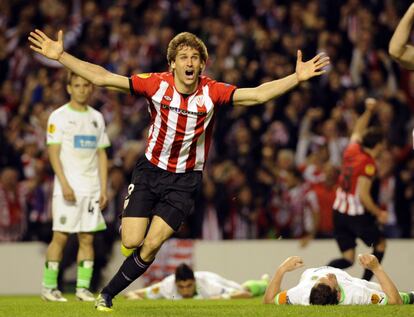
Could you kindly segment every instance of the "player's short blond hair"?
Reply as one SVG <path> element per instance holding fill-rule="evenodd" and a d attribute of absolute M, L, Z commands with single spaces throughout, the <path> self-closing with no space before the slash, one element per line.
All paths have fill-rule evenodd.
<path fill-rule="evenodd" d="M 80 77 L 84 79 L 89 82 L 90 82 L 90 81 L 79 75 L 75 73 L 70 70 L 68 70 L 66 79 L 66 83 L 67 85 L 71 85 L 72 83 L 72 79 L 76 77 Z"/>
<path fill-rule="evenodd" d="M 205 63 L 208 58 L 208 53 L 207 48 L 203 41 L 195 35 L 189 32 L 183 32 L 176 35 L 169 43 L 167 50 L 167 56 L 168 64 L 171 65 L 171 62 L 175 61 L 178 52 L 181 48 L 186 47 L 190 47 L 195 49 L 199 52 L 201 60 Z"/>

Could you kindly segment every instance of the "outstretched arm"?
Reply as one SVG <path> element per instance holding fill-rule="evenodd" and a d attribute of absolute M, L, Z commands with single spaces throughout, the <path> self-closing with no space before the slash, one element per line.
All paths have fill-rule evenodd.
<path fill-rule="evenodd" d="M 362 140 L 362 136 L 364 132 L 368 126 L 371 118 L 376 108 L 376 104 L 377 104 L 376 100 L 373 98 L 367 98 L 365 101 L 365 111 L 357 120 L 353 129 L 350 142 L 359 142 Z"/>
<path fill-rule="evenodd" d="M 165 298 L 161 292 L 160 291 L 161 283 L 163 282 L 159 282 L 149 286 L 145 288 L 137 289 L 126 293 L 125 296 L 126 299 L 135 300 L 149 299 L 153 300 L 157 299 L 161 299 Z"/>
<path fill-rule="evenodd" d="M 274 303 L 275 298 L 277 294 L 281 291 L 281 284 L 285 273 L 292 271 L 303 266 L 303 259 L 298 256 L 291 256 L 284 261 L 277 269 L 273 277 L 266 290 L 263 300 L 263 304 L 269 304 Z"/>
<path fill-rule="evenodd" d="M 107 191 L 108 171 L 108 160 L 105 148 L 99 148 L 97 152 L 98 156 L 98 162 L 99 174 L 101 190 L 100 189 L 99 206 L 102 211 L 107 205 L 108 201 Z"/>
<path fill-rule="evenodd" d="M 251 293 L 245 290 L 240 290 L 236 291 L 226 292 L 220 295 L 213 296 L 206 298 L 215 300 L 220 299 L 240 299 L 251 298 L 253 297 Z"/>
<path fill-rule="evenodd" d="M 72 203 L 76 202 L 76 197 L 73 189 L 69 183 L 64 172 L 62 164 L 60 158 L 61 144 L 48 144 L 48 153 L 50 162 L 53 170 L 55 174 L 58 179 L 61 186 L 64 199 L 69 202 Z"/>
<path fill-rule="evenodd" d="M 389 44 L 389 53 L 391 57 L 400 63 L 404 67 L 409 69 L 414 70 L 414 46 L 407 44 L 411 31 L 414 21 L 414 2 L 409 8 L 401 20 L 396 29 L 393 35 Z"/>
<path fill-rule="evenodd" d="M 361 266 L 372 271 L 377 279 L 382 289 L 388 298 L 388 304 L 402 304 L 402 300 L 400 295 L 395 285 L 391 279 L 386 273 L 375 256 L 371 254 L 361 254 L 357 257 Z"/>
<path fill-rule="evenodd" d="M 241 88 L 236 90 L 233 97 L 233 104 L 237 106 L 250 106 L 264 103 L 285 93 L 294 87 L 300 82 L 322 74 L 327 71 L 322 69 L 329 64 L 329 58 L 323 54 L 319 54 L 307 62 L 302 62 L 302 53 L 299 49 L 297 56 L 296 71 L 295 73 L 278 80 L 271 81 L 254 88 Z"/>
<path fill-rule="evenodd" d="M 143 289 L 139 289 L 127 292 L 125 295 L 125 298 L 129 300 L 139 300 L 146 299 L 146 290 L 144 287 Z"/>
<path fill-rule="evenodd" d="M 359 176 L 357 182 L 357 187 L 359 190 L 359 197 L 361 201 L 366 210 L 368 210 L 371 214 L 377 218 L 378 222 L 382 224 L 386 224 L 388 220 L 388 212 L 380 208 L 374 201 L 371 195 L 371 191 L 372 181 L 371 179 L 365 176 Z"/>
<path fill-rule="evenodd" d="M 50 59 L 57 61 L 75 73 L 93 83 L 94 85 L 101 86 L 118 90 L 125 92 L 129 92 L 129 80 L 127 77 L 118 75 L 110 72 L 98 65 L 86 62 L 79 59 L 64 51 L 63 40 L 63 31 L 58 31 L 58 41 L 51 40 L 45 33 L 37 29 L 33 32 L 30 32 L 29 41 L 33 44 L 29 47 L 34 51 Z"/>

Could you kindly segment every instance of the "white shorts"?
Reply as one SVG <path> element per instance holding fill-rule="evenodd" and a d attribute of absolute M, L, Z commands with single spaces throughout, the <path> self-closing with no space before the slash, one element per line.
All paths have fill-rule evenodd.
<path fill-rule="evenodd" d="M 53 231 L 73 233 L 84 232 L 94 232 L 101 231 L 106 229 L 106 225 L 99 206 L 99 194 L 91 196 L 76 196 L 76 203 L 71 203 L 67 202 L 62 195 L 54 195 L 52 202 L 53 227 Z"/>

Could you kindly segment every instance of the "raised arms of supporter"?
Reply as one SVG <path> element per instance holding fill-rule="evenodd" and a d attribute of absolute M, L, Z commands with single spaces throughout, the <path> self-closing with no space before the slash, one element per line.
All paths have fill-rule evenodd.
<path fill-rule="evenodd" d="M 48 153 L 50 162 L 54 172 L 56 175 L 62 188 L 63 195 L 65 200 L 71 202 L 75 202 L 76 198 L 74 192 L 67 179 L 64 173 L 62 165 L 59 157 L 61 148 L 61 144 L 48 144 Z"/>
<path fill-rule="evenodd" d="M 299 139 L 296 150 L 295 161 L 298 166 L 305 164 L 309 147 L 310 145 L 312 135 L 311 130 L 311 126 L 314 121 L 321 118 L 323 115 L 323 110 L 320 108 L 310 108 L 305 114 L 300 124 Z"/>
<path fill-rule="evenodd" d="M 375 216 L 380 223 L 384 224 L 387 222 L 388 214 L 387 210 L 383 210 L 378 206 L 376 204 L 372 198 L 371 193 L 371 189 L 372 181 L 369 177 L 363 176 L 358 176 L 357 186 L 360 200 L 363 205 L 369 212 Z"/>
<path fill-rule="evenodd" d="M 44 33 L 40 30 L 36 29 L 34 32 L 30 32 L 29 41 L 33 44 L 29 47 L 34 51 L 50 59 L 57 61 L 75 73 L 93 83 L 94 85 L 101 86 L 125 92 L 129 92 L 129 81 L 128 77 L 115 74 L 108 71 L 104 68 L 98 65 L 97 65 L 83 61 L 64 51 L 63 34 L 62 30 L 58 32 L 58 40 L 56 41 L 52 40 Z"/>
<path fill-rule="evenodd" d="M 295 270 L 303 266 L 303 259 L 298 256 L 291 256 L 286 259 L 277 269 L 275 273 L 266 290 L 263 300 L 263 304 L 270 304 L 274 303 L 275 298 L 281 290 L 281 284 L 285 273 Z"/>
<path fill-rule="evenodd" d="M 371 270 L 374 274 L 380 284 L 382 289 L 388 298 L 388 304 L 402 304 L 402 300 L 400 295 L 395 285 L 391 279 L 384 270 L 378 260 L 374 255 L 370 254 L 359 254 L 358 259 L 360 264 L 363 268 Z"/>
<path fill-rule="evenodd" d="M 365 110 L 363 114 L 359 117 L 355 123 L 352 133 L 350 141 L 353 142 L 359 142 L 362 140 L 362 136 L 364 132 L 367 128 L 371 119 L 372 115 L 374 112 L 377 104 L 375 99 L 371 98 L 367 98 L 365 101 Z"/>
<path fill-rule="evenodd" d="M 409 8 L 399 23 L 393 35 L 389 44 L 389 53 L 391 57 L 400 63 L 406 68 L 413 70 L 414 68 L 414 46 L 407 43 L 411 33 L 411 29 L 413 25 L 414 21 L 414 2 Z"/>
<path fill-rule="evenodd" d="M 302 62 L 302 52 L 298 49 L 297 56 L 296 69 L 295 73 L 280 79 L 268 82 L 254 88 L 240 88 L 235 91 L 233 98 L 233 104 L 236 106 L 250 106 L 264 103 L 281 95 L 282 95 L 294 87 L 302 81 L 305 81 L 311 78 L 325 73 L 327 71 L 322 69 L 329 64 L 329 57 L 323 54 L 319 54 L 307 62 Z"/>

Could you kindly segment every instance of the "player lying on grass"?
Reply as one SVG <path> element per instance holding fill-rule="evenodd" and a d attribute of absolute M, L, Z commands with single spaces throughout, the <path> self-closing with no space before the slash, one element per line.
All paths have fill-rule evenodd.
<path fill-rule="evenodd" d="M 302 274 L 298 285 L 286 291 L 281 291 L 281 284 L 285 273 L 298 269 L 304 265 L 302 257 L 297 256 L 293 256 L 286 259 L 277 269 L 265 293 L 264 300 L 265 304 L 275 303 L 280 304 L 307 305 L 363 305 L 374 304 L 378 305 L 395 304 L 414 304 L 414 293 L 399 293 L 396 287 L 375 256 L 370 254 L 358 255 L 359 263 L 363 268 L 371 270 L 380 283 L 369 282 L 365 280 L 353 277 L 343 270 L 327 266 L 307 269 Z"/>
<path fill-rule="evenodd" d="M 126 299 L 172 299 L 176 300 L 183 299 L 226 299 L 249 298 L 263 295 L 268 284 L 267 277 L 260 280 L 251 280 L 247 281 L 241 285 L 233 281 L 226 279 L 215 273 L 204 271 L 198 271 L 194 272 L 187 264 L 180 264 L 177 268 L 175 273 L 168 276 L 161 281 L 148 287 L 131 291 L 126 294 Z"/>

